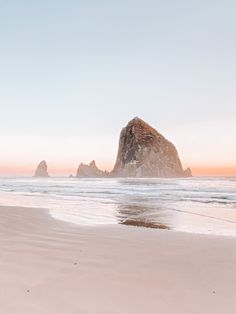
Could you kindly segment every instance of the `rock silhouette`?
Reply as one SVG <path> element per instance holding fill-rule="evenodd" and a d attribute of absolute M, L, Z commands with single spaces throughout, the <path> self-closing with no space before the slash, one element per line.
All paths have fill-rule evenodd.
<path fill-rule="evenodd" d="M 47 169 L 47 164 L 45 160 L 41 161 L 37 167 L 36 172 L 35 170 L 35 175 L 33 176 L 38 177 L 49 177 Z"/>
<path fill-rule="evenodd" d="M 103 171 L 97 168 L 95 161 L 94 160 L 88 165 L 81 163 L 78 168 L 76 176 L 77 178 L 80 177 L 92 177 L 90 178 L 97 177 L 107 177 L 109 173 L 107 171 Z"/>
<path fill-rule="evenodd" d="M 175 146 L 162 135 L 140 118 L 136 117 L 129 122 L 126 127 L 122 129 L 120 136 L 118 152 L 116 162 L 110 176 L 127 177 L 180 177 L 191 176 L 191 170 L 188 168 L 187 170 L 183 170 L 182 165 Z"/>

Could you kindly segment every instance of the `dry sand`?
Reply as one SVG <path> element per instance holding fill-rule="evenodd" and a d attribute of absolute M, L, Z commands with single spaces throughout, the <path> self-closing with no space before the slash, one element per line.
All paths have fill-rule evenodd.
<path fill-rule="evenodd" d="M 115 313 L 124 314 L 156 314 L 161 313 L 170 314 L 236 314 L 236 238 L 187 234 L 163 230 L 158 230 L 124 226 L 83 227 L 55 220 L 48 215 L 47 211 L 39 209 L 8 207 L 0 207 L 0 314 L 83 314 L 111 314 Z"/>

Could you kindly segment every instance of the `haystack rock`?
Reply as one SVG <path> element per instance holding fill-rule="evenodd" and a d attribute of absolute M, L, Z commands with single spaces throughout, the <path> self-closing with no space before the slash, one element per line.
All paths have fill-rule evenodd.
<path fill-rule="evenodd" d="M 35 172 L 35 175 L 33 176 L 38 177 L 49 177 L 47 169 L 47 165 L 45 160 L 44 160 L 40 162 Z"/>
<path fill-rule="evenodd" d="M 128 123 L 126 127 L 122 129 L 120 136 L 118 153 L 116 162 L 114 168 L 111 173 L 112 176 L 131 177 L 182 177 L 191 176 L 191 170 L 188 168 L 187 170 L 183 170 L 182 165 L 175 146 L 148 124 L 140 118 L 136 117 Z"/>
<path fill-rule="evenodd" d="M 95 161 L 94 160 L 88 165 L 81 163 L 78 168 L 76 177 L 92 177 L 90 178 L 97 177 L 104 177 L 108 176 L 107 173 L 107 171 L 103 171 L 97 168 Z"/>

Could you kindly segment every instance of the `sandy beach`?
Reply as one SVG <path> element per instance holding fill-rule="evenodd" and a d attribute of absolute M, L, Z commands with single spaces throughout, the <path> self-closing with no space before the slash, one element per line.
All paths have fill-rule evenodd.
<path fill-rule="evenodd" d="M 154 313 L 177 314 L 230 314 L 236 313 L 236 301 L 235 297 L 236 285 L 236 238 L 192 234 L 170 231 L 115 225 L 116 226 L 83 227 L 53 219 L 46 210 L 15 207 L 0 207 L 0 313 L 7 314 L 30 314 L 34 313 L 47 314 L 125 314 L 150 314 Z"/>

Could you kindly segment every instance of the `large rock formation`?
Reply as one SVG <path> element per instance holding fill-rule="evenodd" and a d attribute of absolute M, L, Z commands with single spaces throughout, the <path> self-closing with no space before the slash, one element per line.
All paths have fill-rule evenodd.
<path fill-rule="evenodd" d="M 103 171 L 97 168 L 95 161 L 94 160 L 88 165 L 81 163 L 78 168 L 76 177 L 92 177 L 90 178 L 97 177 L 104 177 L 108 176 L 108 172 L 107 171 Z"/>
<path fill-rule="evenodd" d="M 174 177 L 191 176 L 191 171 L 189 168 L 184 171 L 175 146 L 153 128 L 141 119 L 137 117 L 128 123 L 126 127 L 122 129 L 120 136 L 118 153 L 116 162 L 114 168 L 111 173 L 112 176 L 149 177 Z"/>
<path fill-rule="evenodd" d="M 40 162 L 35 172 L 35 175 L 33 176 L 38 177 L 49 177 L 47 169 L 47 165 L 45 160 L 44 160 Z"/>

